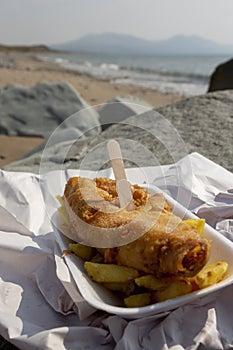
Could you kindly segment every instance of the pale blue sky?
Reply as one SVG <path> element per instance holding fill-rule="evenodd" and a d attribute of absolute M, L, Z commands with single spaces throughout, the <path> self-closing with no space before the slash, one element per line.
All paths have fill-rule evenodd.
<path fill-rule="evenodd" d="M 34 44 L 43 43 L 47 44 L 64 42 L 78 38 L 88 33 L 109 31 L 114 32 L 131 34 L 148 39 L 163 39 L 178 34 L 184 34 L 189 35 L 196 34 L 224 44 L 233 44 L 233 0 L 0 0 L 0 43 L 9 44 Z"/>

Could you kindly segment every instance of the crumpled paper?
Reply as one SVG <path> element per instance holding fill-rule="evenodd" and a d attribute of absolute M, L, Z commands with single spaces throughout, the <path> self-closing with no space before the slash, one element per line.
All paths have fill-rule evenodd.
<path fill-rule="evenodd" d="M 62 258 L 53 233 L 50 216 L 55 207 L 48 190 L 61 191 L 62 183 L 61 178 L 77 175 L 77 170 L 69 170 L 64 173 L 37 175 L 28 173 L 0 172 L 0 285 L 0 332 L 2 336 L 21 349 L 102 349 L 129 350 L 154 349 L 163 350 L 228 349 L 233 347 L 233 284 L 198 301 L 179 308 L 173 311 L 134 320 L 128 320 L 115 315 L 111 315 L 95 309 L 86 302 L 80 294 Z M 129 181 L 139 183 L 147 181 L 156 185 L 167 192 L 195 213 L 206 218 L 207 222 L 233 241 L 233 174 L 197 153 L 192 153 L 174 165 L 162 166 L 162 171 L 156 167 L 146 167 L 139 174 L 138 169 L 126 169 Z M 97 175 L 106 176 L 113 176 L 110 168 Z M 83 171 L 78 175 L 94 177 L 94 172 Z M 42 192 L 49 194 L 44 204 Z M 54 185 L 54 174 L 59 181 Z M 191 165 L 192 172 L 186 172 Z"/>

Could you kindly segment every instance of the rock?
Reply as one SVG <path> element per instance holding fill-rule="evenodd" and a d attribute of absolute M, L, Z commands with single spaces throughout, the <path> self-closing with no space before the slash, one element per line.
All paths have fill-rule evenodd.
<path fill-rule="evenodd" d="M 63 123 L 60 129 L 72 128 L 76 128 L 83 133 L 89 131 L 89 134 L 95 134 L 100 131 L 99 116 L 97 112 L 93 109 L 85 112 L 85 118 L 67 118 L 75 113 L 83 113 L 80 111 L 89 106 L 75 90 L 72 86 L 66 83 L 58 83 L 54 84 L 48 83 L 41 83 L 29 88 L 16 85 L 10 85 L 0 90 L 0 133 L 15 136 L 37 136 L 47 138 L 55 130 L 57 126 Z"/>
<path fill-rule="evenodd" d="M 106 145 L 107 140 L 111 138 L 119 139 L 122 146 L 126 166 L 149 166 L 173 163 L 189 153 L 196 151 L 233 172 L 233 140 L 232 136 L 233 124 L 233 90 L 211 93 L 182 100 L 173 104 L 145 112 L 140 115 L 128 118 L 124 123 L 111 126 L 94 138 L 89 136 L 74 143 L 68 141 L 59 143 L 47 149 L 43 159 L 42 170 L 47 171 L 62 168 L 76 168 L 96 170 L 109 166 Z M 41 151 L 31 156 L 8 165 L 3 169 L 18 171 L 29 171 L 38 172 L 40 168 Z"/>
<path fill-rule="evenodd" d="M 60 129 L 56 131 L 56 137 L 52 137 L 54 138 L 50 139 L 49 144 L 50 147 L 54 145 L 62 143 L 66 141 L 72 142 L 70 141 L 75 140 L 85 137 L 86 133 L 84 133 L 80 130 L 77 128 L 72 127 L 68 127 L 64 129 Z M 48 141 L 47 138 L 46 140 L 25 154 L 24 154 L 23 158 L 28 157 L 40 151 L 43 151 Z"/>
<path fill-rule="evenodd" d="M 217 67 L 211 76 L 209 86 L 208 92 L 214 92 L 212 91 L 222 90 L 233 89 L 233 59 L 232 59 L 228 61 L 217 66 Z"/>
<path fill-rule="evenodd" d="M 102 105 L 98 112 L 100 116 L 100 121 L 102 129 L 103 130 L 116 123 L 118 123 L 126 119 L 131 116 L 137 115 L 146 111 L 147 110 L 152 109 L 152 106 L 140 99 L 132 96 L 119 96 L 107 102 L 107 104 Z"/>
<path fill-rule="evenodd" d="M 233 139 L 232 135 L 233 125 L 233 90 L 226 90 L 224 91 L 219 91 L 189 98 L 167 106 L 158 109 L 164 116 L 170 120 L 172 124 L 178 131 L 186 145 L 188 152 L 198 152 L 211 160 L 233 172 Z"/>

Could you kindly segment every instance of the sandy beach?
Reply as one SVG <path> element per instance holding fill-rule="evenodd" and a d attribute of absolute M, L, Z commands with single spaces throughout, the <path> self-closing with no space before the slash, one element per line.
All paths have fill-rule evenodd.
<path fill-rule="evenodd" d="M 143 100 L 155 107 L 166 105 L 181 99 L 182 96 L 171 94 L 164 94 L 158 91 L 146 88 L 128 85 L 111 83 L 107 81 L 101 81 L 87 75 L 83 75 L 76 71 L 66 69 L 52 63 L 40 61 L 37 57 L 38 53 L 32 53 L 10 52 L 2 51 L 0 54 L 0 89 L 10 84 L 18 84 L 24 86 L 30 87 L 38 83 L 47 82 L 69 82 L 90 105 L 94 105 L 104 103 L 117 96 L 124 96 L 129 95 L 134 96 Z M 27 137 L 25 138 L 0 135 L 0 167 L 20 158 L 31 149 L 41 143 L 44 139 Z"/>
<path fill-rule="evenodd" d="M 44 141 L 42 138 L 32 137 L 22 137 L 12 136 L 0 135 L 0 168 L 5 165 L 10 163 L 20 158 L 25 154 L 31 149 L 37 146 L 43 142 Z"/>
<path fill-rule="evenodd" d="M 1 88 L 9 84 L 18 84 L 29 87 L 42 82 L 69 82 L 89 104 L 92 105 L 104 103 L 117 96 L 132 95 L 144 100 L 154 106 L 162 106 L 173 102 L 180 99 L 181 96 L 174 94 L 164 94 L 158 91 L 146 88 L 128 85 L 110 83 L 107 81 L 102 81 L 86 75 L 80 74 L 76 71 L 63 68 L 55 64 L 38 60 L 36 54 L 26 54 L 10 52 L 8 53 L 0 52 L 0 89 Z M 7 67 L 4 67 L 1 62 L 8 62 L 12 64 Z"/>

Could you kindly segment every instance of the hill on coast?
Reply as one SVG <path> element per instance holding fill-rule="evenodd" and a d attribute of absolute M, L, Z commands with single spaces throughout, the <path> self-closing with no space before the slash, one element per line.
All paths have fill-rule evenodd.
<path fill-rule="evenodd" d="M 177 35 L 164 40 L 149 40 L 130 35 L 107 32 L 96 34 L 92 33 L 75 40 L 55 45 L 51 45 L 51 48 L 59 50 L 78 52 L 98 52 L 113 54 L 119 53 L 130 54 L 167 55 L 210 55 L 233 54 L 233 45 L 224 45 L 197 35 L 188 36 L 182 35 Z"/>

